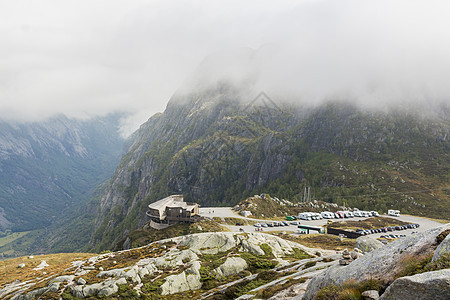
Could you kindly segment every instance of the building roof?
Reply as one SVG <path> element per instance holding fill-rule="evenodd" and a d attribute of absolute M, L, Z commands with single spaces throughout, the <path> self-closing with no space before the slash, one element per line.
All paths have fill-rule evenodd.
<path fill-rule="evenodd" d="M 155 209 L 158 210 L 163 209 L 166 207 L 171 207 L 171 204 L 175 202 L 176 200 L 177 204 L 181 199 L 181 203 L 186 203 L 182 201 L 183 197 L 182 195 L 172 195 L 167 197 L 150 204 L 150 205 L 147 206 L 151 209 Z M 175 206 L 178 207 L 179 207 L 179 205 Z"/>

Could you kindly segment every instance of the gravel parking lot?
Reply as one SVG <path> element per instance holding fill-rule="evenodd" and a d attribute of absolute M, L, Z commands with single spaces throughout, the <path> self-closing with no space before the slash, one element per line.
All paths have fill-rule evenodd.
<path fill-rule="evenodd" d="M 425 218 L 407 215 L 401 215 L 398 217 L 392 217 L 408 223 L 416 223 L 421 226 L 418 228 L 389 232 L 386 234 L 403 235 L 409 235 L 413 232 L 420 232 L 443 225 L 443 224 Z M 199 215 L 210 218 L 217 217 L 222 218 L 229 217 L 252 220 L 263 223 L 273 222 L 273 220 L 246 218 L 238 214 L 231 209 L 231 207 L 203 207 L 199 209 Z M 262 231 L 289 231 L 298 232 L 297 224 L 296 225 L 273 227 L 262 228 Z M 241 228 L 246 232 L 255 232 L 256 227 L 248 225 L 244 226 L 237 226 L 225 225 L 232 231 L 238 232 Z M 305 225 L 322 226 L 328 222 L 325 218 L 320 220 L 314 220 L 310 221 L 300 220 L 295 220 Z M 361 220 L 367 218 L 361 217 L 353 217 L 355 218 L 343 219 L 330 219 L 333 221 L 342 221 Z M 377 238 L 387 233 L 377 233 L 368 235 L 375 238 Z M 386 217 L 391 217 L 387 215 L 382 215 Z"/>

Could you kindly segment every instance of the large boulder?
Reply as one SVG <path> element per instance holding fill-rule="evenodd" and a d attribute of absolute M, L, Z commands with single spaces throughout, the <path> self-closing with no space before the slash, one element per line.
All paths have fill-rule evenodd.
<path fill-rule="evenodd" d="M 380 300 L 408 299 L 409 300 L 424 300 L 428 299 L 439 300 L 446 300 L 450 299 L 450 268 L 436 271 L 423 273 L 410 276 L 402 277 L 396 280 L 387 288 L 385 292 L 380 298 Z"/>
<path fill-rule="evenodd" d="M 179 274 L 168 276 L 165 281 L 161 286 L 161 294 L 166 295 L 178 293 L 183 292 L 190 290 L 196 290 L 201 288 L 202 284 L 200 280 L 200 274 L 199 270 L 202 265 L 197 261 L 193 262 L 192 266 Z"/>
<path fill-rule="evenodd" d="M 442 255 L 446 254 L 450 254 L 450 234 L 447 234 L 447 236 L 445 238 L 439 245 L 436 249 L 432 259 L 432 261 L 435 261 L 439 259 Z"/>
<path fill-rule="evenodd" d="M 217 268 L 216 267 L 215 272 L 220 276 L 228 276 L 236 274 L 244 270 L 248 267 L 248 265 L 246 261 L 240 257 L 228 257 L 226 261 L 221 265 Z"/>
<path fill-rule="evenodd" d="M 355 244 L 355 248 L 359 249 L 360 250 L 364 253 L 368 253 L 385 245 L 379 241 L 368 236 L 361 236 L 356 239 Z"/>
<path fill-rule="evenodd" d="M 230 250 L 236 246 L 236 241 L 233 234 L 234 233 L 216 232 L 214 233 L 199 234 L 195 234 L 189 235 L 184 237 L 180 244 L 188 247 L 193 251 L 200 254 L 216 254 L 220 252 L 224 252 Z"/>
<path fill-rule="evenodd" d="M 450 223 L 445 225 L 392 242 L 380 248 L 374 250 L 345 266 L 338 265 L 334 266 L 312 279 L 304 296 L 304 300 L 313 299 L 315 294 L 322 288 L 331 285 L 340 285 L 347 281 L 352 280 L 361 281 L 371 279 L 380 280 L 388 283 L 394 281 L 395 277 L 403 268 L 404 260 L 411 256 L 432 254 L 436 247 L 436 237 L 441 233 L 450 228 Z"/>

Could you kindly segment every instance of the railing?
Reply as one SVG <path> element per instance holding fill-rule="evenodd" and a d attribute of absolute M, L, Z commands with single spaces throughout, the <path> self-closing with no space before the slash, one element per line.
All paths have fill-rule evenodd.
<path fill-rule="evenodd" d="M 147 211 L 146 214 L 148 217 L 160 219 L 160 215 L 159 214 L 157 215 L 151 213 L 151 211 Z"/>

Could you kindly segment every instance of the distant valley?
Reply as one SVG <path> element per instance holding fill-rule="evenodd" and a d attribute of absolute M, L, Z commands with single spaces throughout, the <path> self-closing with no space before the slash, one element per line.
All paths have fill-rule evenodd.
<path fill-rule="evenodd" d="M 36 237 L 40 236 L 53 224 L 66 218 L 93 197 L 94 190 L 111 175 L 120 157 L 123 143 L 123 138 L 119 136 L 117 126 L 120 115 L 116 114 L 87 120 L 80 120 L 70 119 L 64 116 L 58 116 L 42 122 L 21 123 L 0 121 L 0 230 L 5 238 L 13 231 L 18 233 L 7 238 L 22 237 L 22 242 L 16 245 L 0 244 L 0 251 L 6 255 L 14 255 L 14 250 L 24 250 L 29 247 Z"/>

